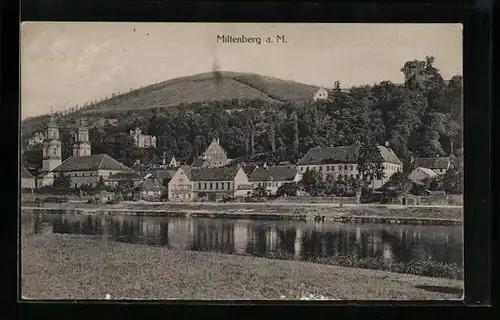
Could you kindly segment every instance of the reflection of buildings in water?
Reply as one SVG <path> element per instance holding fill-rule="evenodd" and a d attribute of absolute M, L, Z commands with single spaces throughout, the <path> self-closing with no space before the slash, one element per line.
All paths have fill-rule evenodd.
<path fill-rule="evenodd" d="M 160 228 L 159 224 L 155 221 L 151 219 L 145 219 L 147 220 L 142 219 L 141 227 L 142 235 L 149 238 L 154 238 L 158 237 L 160 232 Z"/>
<path fill-rule="evenodd" d="M 273 252 L 276 250 L 277 246 L 277 242 L 278 234 L 275 227 L 271 227 L 266 230 L 266 251 L 269 252 Z"/>
<path fill-rule="evenodd" d="M 237 222 L 234 227 L 234 242 L 235 250 L 238 252 L 245 252 L 247 248 L 248 240 L 248 235 L 249 229 L 247 224 L 242 222 Z"/>
<path fill-rule="evenodd" d="M 382 243 L 383 243 L 381 234 L 379 233 L 375 233 L 377 234 L 372 234 L 373 250 L 373 254 L 374 256 L 378 256 L 378 254 L 382 248 Z"/>
<path fill-rule="evenodd" d="M 53 224 L 51 223 L 43 222 L 42 224 L 41 222 L 40 233 L 45 234 L 49 234 L 53 233 Z"/>
<path fill-rule="evenodd" d="M 384 244 L 383 245 L 383 257 L 386 262 L 393 262 L 394 260 L 394 256 L 391 245 L 386 243 Z"/>
<path fill-rule="evenodd" d="M 294 252 L 293 259 L 296 260 L 300 260 L 302 255 L 302 246 L 303 232 L 302 228 L 298 225 L 296 228 L 296 232 L 294 246 Z"/>
<path fill-rule="evenodd" d="M 176 248 L 185 250 L 190 248 L 192 239 L 191 232 L 195 235 L 194 231 L 189 232 L 191 230 L 187 220 L 181 219 L 171 220 L 168 224 L 168 241 L 172 246 Z M 203 228 L 198 228 L 198 231 L 203 230 Z M 199 232 L 197 236 L 200 236 Z M 190 227 L 193 228 L 193 226 Z"/>
<path fill-rule="evenodd" d="M 355 240 L 357 244 L 361 244 L 362 239 L 361 238 L 361 229 L 362 228 L 358 227 L 356 229 L 356 240 Z"/>

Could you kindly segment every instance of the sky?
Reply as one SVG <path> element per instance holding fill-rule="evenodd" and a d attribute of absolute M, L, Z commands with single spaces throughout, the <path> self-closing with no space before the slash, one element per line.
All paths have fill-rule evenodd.
<path fill-rule="evenodd" d="M 376 83 L 387 80 L 397 83 L 403 82 L 403 75 L 400 70 L 405 62 L 411 60 L 424 60 L 426 55 L 435 57 L 435 65 L 446 80 L 462 72 L 462 24 L 376 24 L 246 23 L 179 23 L 55 22 L 24 22 L 21 27 L 21 119 L 64 109 L 116 93 L 179 77 L 211 71 L 216 64 L 221 71 L 250 72 L 319 86 L 332 87 L 335 81 L 341 81 L 343 87 Z M 259 45 L 247 43 L 217 43 L 217 35 L 261 37 L 263 42 Z M 283 35 L 287 43 L 276 43 L 277 35 Z M 272 39 L 273 43 L 264 43 L 267 37 Z"/>

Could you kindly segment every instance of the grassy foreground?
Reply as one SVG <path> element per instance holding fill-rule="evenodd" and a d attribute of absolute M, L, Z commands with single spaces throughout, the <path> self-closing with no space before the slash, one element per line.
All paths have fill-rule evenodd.
<path fill-rule="evenodd" d="M 379 271 L 331 266 L 304 262 L 276 260 L 202 252 L 195 252 L 112 242 L 104 242 L 81 236 L 53 234 L 44 234 L 22 238 L 22 265 L 22 296 L 26 299 L 104 299 L 108 293 L 112 299 L 208 299 L 251 300 L 306 299 L 330 299 L 334 300 L 355 299 L 405 300 L 436 299 L 461 299 L 463 282 L 457 280 L 423 277 Z"/>

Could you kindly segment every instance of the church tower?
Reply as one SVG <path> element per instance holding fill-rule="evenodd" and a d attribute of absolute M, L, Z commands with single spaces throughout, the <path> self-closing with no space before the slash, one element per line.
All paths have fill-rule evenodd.
<path fill-rule="evenodd" d="M 79 121 L 77 130 L 75 136 L 75 142 L 73 146 L 73 156 L 75 157 L 86 156 L 91 155 L 91 146 L 89 140 L 89 133 L 84 119 L 80 119 Z"/>
<path fill-rule="evenodd" d="M 45 139 L 43 143 L 43 150 L 42 171 L 47 172 L 51 171 L 57 167 L 62 163 L 61 150 L 62 145 L 59 139 L 59 129 L 54 118 L 53 114 L 51 114 L 48 126 L 45 133 Z"/>

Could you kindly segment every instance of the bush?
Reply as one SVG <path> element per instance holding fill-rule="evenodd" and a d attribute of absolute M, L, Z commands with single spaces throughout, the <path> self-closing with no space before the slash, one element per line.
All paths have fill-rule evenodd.
<path fill-rule="evenodd" d="M 121 201 L 117 199 L 113 199 L 108 201 L 107 200 L 106 204 L 114 205 L 115 204 L 119 204 L 120 202 Z"/>

